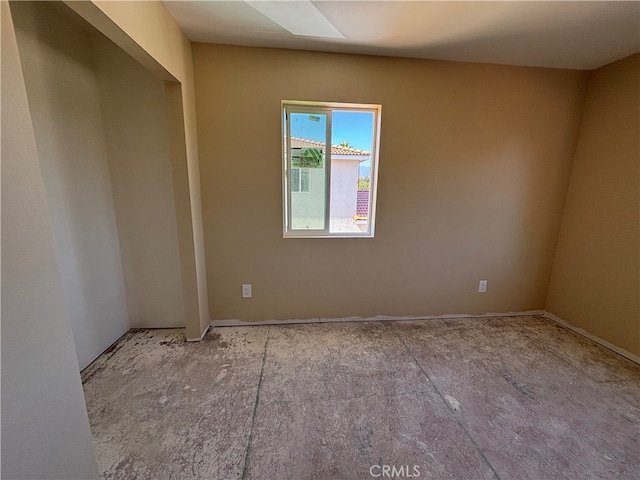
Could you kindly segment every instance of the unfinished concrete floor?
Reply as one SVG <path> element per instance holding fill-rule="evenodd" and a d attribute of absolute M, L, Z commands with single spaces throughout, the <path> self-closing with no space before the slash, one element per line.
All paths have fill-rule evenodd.
<path fill-rule="evenodd" d="M 213 329 L 201 343 L 185 343 L 182 330 L 151 330 L 130 332 L 83 372 L 84 389 L 100 468 L 105 478 L 138 479 L 342 479 L 409 478 L 425 478 L 577 478 L 638 479 L 640 470 L 640 366 L 546 319 L 531 317 L 314 324 Z M 384 476 L 383 465 L 396 466 L 395 477 Z"/>

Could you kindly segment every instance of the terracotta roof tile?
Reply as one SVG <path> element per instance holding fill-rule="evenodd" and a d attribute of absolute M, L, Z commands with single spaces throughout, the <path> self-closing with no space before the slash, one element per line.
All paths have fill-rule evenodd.
<path fill-rule="evenodd" d="M 368 156 L 372 153 L 370 152 L 350 147 L 346 147 L 337 145 L 331 145 L 331 155 L 345 155 L 364 156 Z M 321 142 L 318 142 L 306 139 L 295 137 L 291 137 L 291 144 L 292 148 L 321 148 L 325 145 Z"/>

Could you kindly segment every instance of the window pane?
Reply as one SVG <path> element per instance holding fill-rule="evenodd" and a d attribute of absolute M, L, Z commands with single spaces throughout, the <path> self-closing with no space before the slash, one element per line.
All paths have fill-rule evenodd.
<path fill-rule="evenodd" d="M 296 168 L 293 168 L 291 172 L 291 188 L 292 192 L 299 192 L 300 190 L 300 169 Z"/>
<path fill-rule="evenodd" d="M 373 147 L 374 125 L 374 113 L 370 111 L 333 110 L 332 116 L 331 202 L 330 215 L 330 233 L 356 233 L 367 232 L 369 225 L 370 183 L 371 159 Z"/>
<path fill-rule="evenodd" d="M 303 169 L 301 170 L 300 191 L 303 192 L 309 192 L 310 190 L 310 170 L 308 169 Z"/>
<path fill-rule="evenodd" d="M 293 113 L 289 115 L 290 128 L 291 160 L 292 175 L 297 169 L 300 175 L 297 192 L 292 189 L 291 200 L 291 229 L 296 230 L 325 230 L 326 176 L 326 143 L 328 115 L 323 113 Z M 298 167 L 304 167 L 301 172 Z"/>

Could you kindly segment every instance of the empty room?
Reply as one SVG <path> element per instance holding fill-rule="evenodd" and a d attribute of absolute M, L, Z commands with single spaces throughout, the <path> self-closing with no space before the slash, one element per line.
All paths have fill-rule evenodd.
<path fill-rule="evenodd" d="M 640 471 L 640 2 L 229 1 L 1 1 L 1 60 L 1 475 L 3 479 L 457 479 L 637 479 Z"/>

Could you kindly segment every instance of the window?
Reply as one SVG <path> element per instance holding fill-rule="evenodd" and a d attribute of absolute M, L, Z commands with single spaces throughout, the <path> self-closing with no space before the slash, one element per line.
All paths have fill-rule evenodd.
<path fill-rule="evenodd" d="M 304 169 L 294 167 L 291 171 L 291 191 L 297 193 L 306 193 L 310 192 L 310 185 L 309 181 L 310 175 L 309 169 L 304 168 Z"/>
<path fill-rule="evenodd" d="M 283 101 L 283 203 L 284 237 L 374 237 L 379 138 L 381 105 L 371 105 L 289 101 Z"/>

